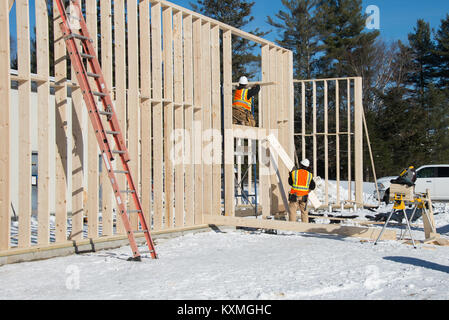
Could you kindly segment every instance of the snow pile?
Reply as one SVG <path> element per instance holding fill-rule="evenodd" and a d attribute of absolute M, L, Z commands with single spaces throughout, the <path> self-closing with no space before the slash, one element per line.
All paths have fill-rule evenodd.
<path fill-rule="evenodd" d="M 256 300 L 293 299 L 365 299 L 402 300 L 449 299 L 447 280 L 449 273 L 449 247 L 418 245 L 417 249 L 397 241 L 381 241 L 376 245 L 356 238 L 289 232 L 279 232 L 276 236 L 259 231 L 236 231 L 189 234 L 178 238 L 155 240 L 159 260 L 150 259 L 146 247 L 139 248 L 145 256 L 142 263 L 133 263 L 125 261 L 131 254 L 129 246 L 118 249 L 4 266 L 0 266 L 0 300 L 7 299 L 163 299 L 179 300 L 194 299 L 243 299 Z M 449 203 L 433 202 L 437 232 L 449 240 Z M 423 240 L 424 232 L 421 218 L 414 223 L 412 233 L 415 240 Z M 360 209 L 356 211 L 343 210 L 340 215 L 350 214 L 359 216 L 358 220 L 367 220 L 365 215 L 375 215 L 373 211 Z M 365 184 L 365 200 L 372 196 L 373 186 Z M 376 212 L 391 212 L 392 205 L 383 205 Z M 404 226 L 392 226 L 398 235 L 404 232 Z M 335 194 L 336 183 L 330 182 L 329 189 L 331 194 Z M 12 222 L 13 238 L 17 235 L 17 222 Z M 37 232 L 37 222 L 32 218 L 32 231 Z M 348 194 L 343 183 L 340 188 L 341 195 Z M 355 225 L 352 220 L 344 221 L 341 225 Z M 369 225 L 381 229 L 383 225 Z"/>
<path fill-rule="evenodd" d="M 374 190 L 375 188 L 374 183 L 369 183 L 365 182 L 364 185 L 363 200 L 365 204 L 370 204 L 377 205 L 378 203 L 377 199 L 374 195 Z M 325 180 L 318 176 L 314 178 L 316 186 L 315 192 L 317 196 L 321 202 L 325 202 L 325 197 L 326 191 L 325 184 Z M 337 204 L 337 181 L 333 180 L 328 180 L 328 198 L 330 204 Z M 339 191 L 340 193 L 340 202 L 348 201 L 349 197 L 349 186 L 347 181 L 340 181 Z M 353 202 L 355 198 L 355 190 L 354 183 L 352 183 L 351 194 L 351 198 Z"/>
<path fill-rule="evenodd" d="M 218 233 L 212 232 L 185 235 L 179 238 L 155 240 L 160 260 L 145 258 L 142 263 L 131 263 L 124 260 L 130 255 L 130 247 L 93 253 L 11 265 L 0 267 L 0 299 L 203 299 L 411 299 L 449 299 L 447 280 L 449 269 L 449 247 L 413 247 L 394 241 L 382 241 L 377 246 L 354 238 L 350 238 L 283 232 L 276 235 L 238 230 Z"/>

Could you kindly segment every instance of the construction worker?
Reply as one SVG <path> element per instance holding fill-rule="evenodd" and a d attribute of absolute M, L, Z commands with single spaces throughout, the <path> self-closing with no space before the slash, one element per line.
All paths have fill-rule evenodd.
<path fill-rule="evenodd" d="M 303 159 L 300 163 L 299 168 L 295 168 L 290 172 L 288 182 L 292 187 L 289 196 L 289 207 L 290 215 L 289 220 L 295 222 L 297 221 L 297 217 L 296 213 L 299 207 L 301 214 L 301 221 L 305 223 L 309 222 L 308 216 L 307 205 L 308 196 L 309 192 L 315 189 L 315 183 L 312 174 L 309 168 L 311 162 L 307 159 Z"/>
<path fill-rule="evenodd" d="M 234 93 L 233 104 L 233 123 L 236 124 L 250 126 L 255 127 L 256 123 L 252 113 L 253 103 L 254 97 L 258 94 L 260 90 L 260 86 L 256 85 L 249 89 L 247 88 L 248 84 L 248 80 L 245 76 L 241 76 L 239 80 L 239 85 Z"/>

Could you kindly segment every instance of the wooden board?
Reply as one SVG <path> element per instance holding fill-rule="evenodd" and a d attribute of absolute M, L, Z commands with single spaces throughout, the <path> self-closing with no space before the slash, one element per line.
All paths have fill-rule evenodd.
<path fill-rule="evenodd" d="M 49 183 L 50 179 L 50 126 L 50 86 L 49 81 L 45 81 L 38 86 L 38 104 L 40 107 L 38 114 L 38 148 L 39 152 L 38 157 L 39 164 L 38 171 L 38 245 L 48 245 L 50 241 L 50 187 Z M 37 73 L 47 79 L 49 78 L 49 44 L 48 15 L 47 6 L 45 1 L 40 1 L 36 3 L 36 41 L 37 63 Z M 81 206 L 82 204 L 82 192 L 81 194 Z"/>
<path fill-rule="evenodd" d="M 11 158 L 10 147 L 11 141 L 10 112 L 10 46 L 5 44 L 9 44 L 9 7 L 6 1 L 0 2 L 0 43 L 3 44 L 0 50 L 0 73 L 3 75 L 0 78 L 0 99 L 4 105 L 0 119 L 0 135 L 2 143 L 0 143 L 0 251 L 7 250 L 10 248 L 10 217 L 11 207 L 10 176 Z"/>
<path fill-rule="evenodd" d="M 358 76 L 355 80 L 354 91 L 354 144 L 355 178 L 355 200 L 358 205 L 363 205 L 363 103 L 362 78 Z"/>
<path fill-rule="evenodd" d="M 20 178 L 18 182 L 19 190 L 19 201 L 18 205 L 19 223 L 19 227 L 18 244 L 20 248 L 31 246 L 31 183 L 30 185 L 31 174 L 31 110 L 30 106 L 31 102 L 31 86 L 30 75 L 31 71 L 30 64 L 30 36 L 29 13 L 29 7 L 28 0 L 17 0 L 16 5 L 16 12 L 18 29 L 17 32 L 17 42 L 18 74 L 24 81 L 19 82 L 18 86 L 19 104 L 18 108 L 20 121 L 19 126 L 19 156 L 18 160 L 19 174 Z"/>
<path fill-rule="evenodd" d="M 162 54 L 161 31 L 161 7 L 160 3 L 153 3 L 151 9 L 151 21 L 152 49 L 152 79 L 153 99 L 156 101 L 153 105 L 153 150 L 154 194 L 154 206 L 153 221 L 154 229 L 158 230 L 162 229 L 163 217 L 163 130 L 162 123 L 163 119 L 162 88 Z"/>
<path fill-rule="evenodd" d="M 174 117 L 175 142 L 173 155 L 173 159 L 175 162 L 175 182 L 174 186 L 175 192 L 175 212 L 174 227 L 180 227 L 184 226 L 184 196 L 185 192 L 184 183 L 184 119 L 183 89 L 184 85 L 183 80 L 183 63 L 182 20 L 182 12 L 174 12 L 173 17 L 174 62 L 174 100 L 175 104 Z"/>
<path fill-rule="evenodd" d="M 87 156 L 88 161 L 87 196 L 87 203 L 88 235 L 89 238 L 96 238 L 99 234 L 98 216 L 99 206 L 99 150 L 97 138 L 91 122 L 89 121 L 87 132 L 88 153 Z M 86 1 L 86 22 L 90 35 L 93 40 L 93 45 L 96 52 L 98 54 L 97 23 L 98 19 L 97 14 L 97 8 L 96 1 Z M 93 79 L 90 79 L 90 83 L 93 89 L 96 87 Z M 89 68 L 89 72 L 93 72 L 94 71 Z"/>
<path fill-rule="evenodd" d="M 128 150 L 131 161 L 129 163 L 130 172 L 132 175 L 134 183 L 139 195 L 140 177 L 139 154 L 139 115 L 140 109 L 139 86 L 139 56 L 138 11 L 138 0 L 127 0 L 127 7 L 128 45 L 128 102 L 127 106 L 128 114 Z M 138 230 L 139 223 L 137 214 L 130 214 L 130 223 L 133 230 Z M 128 210 L 133 210 L 137 209 L 134 202 L 133 195 L 128 195 Z"/>
<path fill-rule="evenodd" d="M 165 203 L 164 212 L 165 228 L 172 228 L 174 220 L 173 216 L 174 202 L 174 172 L 173 161 L 171 158 L 171 153 L 174 147 L 172 138 L 174 123 L 174 104 L 172 103 L 173 99 L 173 33 L 172 12 L 172 8 L 168 7 L 163 9 L 163 59 L 164 99 L 171 102 L 165 103 L 163 112 L 164 140 L 164 188 Z"/>
<path fill-rule="evenodd" d="M 83 96 L 80 88 L 78 87 L 73 88 L 71 93 L 72 101 L 71 112 L 72 110 L 72 169 L 72 206 L 71 229 L 69 240 L 79 240 L 83 239 L 84 209 L 84 195 L 86 191 L 84 185 L 84 173 L 85 168 L 84 157 L 84 147 L 86 142 L 83 132 L 88 129 L 85 125 L 84 121 L 84 114 L 85 106 Z M 73 81 L 77 83 L 75 70 L 72 67 L 71 74 Z M 78 50 L 82 50 L 81 44 L 78 44 Z"/>
<path fill-rule="evenodd" d="M 113 52 L 112 47 L 113 43 L 112 36 L 112 25 L 111 4 L 111 0 L 100 0 L 101 20 L 101 65 L 107 87 L 110 89 L 113 87 Z M 113 192 L 110 179 L 109 179 L 107 170 L 103 167 L 101 176 L 102 196 L 102 236 L 108 236 L 113 235 Z"/>
<path fill-rule="evenodd" d="M 347 175 L 347 179 L 348 181 L 352 181 L 352 158 L 351 137 L 350 132 L 351 134 L 351 123 L 352 119 L 351 114 L 352 114 L 351 109 L 351 81 L 349 78 L 347 81 L 347 133 L 348 131 L 347 140 Z M 348 183 L 348 201 L 352 201 L 352 183 Z"/>
<path fill-rule="evenodd" d="M 232 129 L 232 36 L 231 31 L 225 31 L 223 34 L 223 110 L 223 123 L 225 132 L 224 139 L 224 150 L 225 154 L 224 157 L 225 163 L 224 167 L 225 209 L 225 215 L 234 216 L 234 141 L 234 137 L 230 129 Z"/>
<path fill-rule="evenodd" d="M 220 62 L 220 34 L 218 26 L 213 26 L 211 32 L 211 55 L 212 77 L 211 83 L 212 87 L 211 89 L 212 99 L 212 127 L 214 131 L 213 136 L 213 163 L 212 174 L 213 178 L 212 199 L 213 210 L 212 213 L 217 215 L 221 214 L 221 202 L 222 180 L 221 175 L 222 165 L 221 167 L 222 159 L 222 140 L 221 131 L 222 127 L 221 104 L 221 85 Z"/>
<path fill-rule="evenodd" d="M 202 223 L 203 203 L 203 174 L 202 139 L 202 119 L 203 111 L 202 113 L 203 91 L 195 89 L 199 88 L 203 88 L 202 75 L 202 36 L 201 29 L 202 23 L 200 19 L 193 21 L 193 50 L 194 72 L 194 108 L 193 112 L 194 120 L 193 145 L 193 156 L 195 172 L 194 175 L 194 206 L 195 224 Z"/>
<path fill-rule="evenodd" d="M 184 52 L 184 103 L 185 101 L 184 110 L 185 135 L 184 148 L 185 152 L 184 156 L 185 160 L 185 226 L 190 226 L 194 224 L 194 195 L 194 169 L 192 149 L 193 143 L 193 60 L 193 51 L 192 36 L 193 32 L 192 27 L 192 15 L 183 16 L 183 30 Z"/>
<path fill-rule="evenodd" d="M 371 228 L 347 226 L 333 225 L 300 223 L 272 220 L 254 219 L 250 219 L 220 216 L 216 216 L 204 215 L 204 223 L 208 224 L 255 228 L 272 229 L 308 233 L 327 234 L 336 235 L 344 237 L 353 237 L 374 240 L 379 236 L 381 229 L 379 228 Z M 385 230 L 380 240 L 396 240 L 396 232 L 392 230 Z"/>
<path fill-rule="evenodd" d="M 141 183 L 141 199 L 144 216 L 148 226 L 151 227 L 152 205 L 152 182 L 153 178 L 152 167 L 152 120 L 151 99 L 144 99 L 141 103 L 140 123 L 141 135 L 141 168 L 142 172 Z M 142 96 L 151 97 L 151 47 L 150 24 L 150 9 L 148 1 L 141 1 L 139 5 L 140 33 L 140 38 L 141 74 L 141 79 L 140 88 Z"/>
<path fill-rule="evenodd" d="M 123 1 L 114 1 L 114 29 L 115 61 L 115 86 L 116 90 L 115 101 L 115 108 L 121 130 L 123 133 L 127 132 L 126 103 L 126 76 L 122 76 L 126 74 L 126 40 L 125 33 L 126 29 L 125 20 L 125 9 Z M 122 220 L 118 214 L 117 215 L 118 209 L 116 205 L 116 234 L 125 234 L 125 229 L 123 225 Z M 125 186 L 126 182 L 126 177 L 121 174 L 116 177 L 120 186 Z M 116 163 L 116 170 L 122 170 L 121 165 Z"/>
<path fill-rule="evenodd" d="M 271 212 L 270 184 L 269 167 L 270 164 L 269 157 L 268 141 L 259 141 L 259 147 L 258 154 L 259 160 L 260 199 L 260 203 L 262 207 L 262 215 L 267 218 Z M 259 94 L 260 99 L 259 106 L 259 127 L 263 128 L 265 137 L 270 124 L 269 99 L 270 87 L 266 88 L 262 88 Z M 262 79 L 264 81 L 268 81 L 270 70 L 269 45 L 265 45 L 261 47 Z"/>
<path fill-rule="evenodd" d="M 55 89 L 55 115 L 56 131 L 55 135 L 56 139 L 55 179 L 55 239 L 56 243 L 64 242 L 68 239 L 66 234 L 67 226 L 67 135 L 67 73 L 66 46 L 64 42 L 59 24 L 62 20 L 59 18 L 54 20 L 54 41 L 55 83 L 57 86 Z M 54 5 L 53 10 L 54 17 L 60 17 L 58 8 Z"/>
<path fill-rule="evenodd" d="M 212 126 L 211 101 L 211 50 L 210 23 L 207 22 L 201 26 L 202 63 L 201 74 L 202 80 L 201 92 L 202 94 L 202 104 L 201 102 L 203 116 L 202 123 L 202 133 L 203 175 L 203 214 L 213 214 L 212 203 L 213 196 L 212 191 L 215 186 L 212 180 L 212 170 L 213 150 L 211 130 Z"/>
<path fill-rule="evenodd" d="M 336 173 L 336 204 L 340 206 L 340 149 L 340 97 L 339 80 L 335 80 L 335 119 L 336 133 L 335 137 L 336 141 L 336 163 L 335 167 Z"/>

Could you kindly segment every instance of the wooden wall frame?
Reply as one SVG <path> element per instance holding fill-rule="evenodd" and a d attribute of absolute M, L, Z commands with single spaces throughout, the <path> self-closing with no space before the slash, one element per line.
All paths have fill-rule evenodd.
<path fill-rule="evenodd" d="M 266 40 L 166 1 L 152 0 L 131 0 L 125 1 L 91 0 L 85 2 L 86 19 L 97 48 L 101 48 L 101 61 L 106 80 L 114 94 L 114 102 L 122 131 L 126 133 L 134 179 L 139 188 L 145 215 L 152 230 L 159 231 L 202 225 L 205 215 L 235 217 L 235 139 L 242 139 L 244 146 L 257 145 L 260 155 L 266 152 L 265 141 L 239 136 L 239 128 L 232 124 L 232 42 L 235 35 L 257 43 L 261 49 L 261 82 L 265 83 L 260 93 L 258 134 L 275 134 L 290 157 L 294 158 L 294 89 L 292 52 Z M 30 18 L 27 10 L 17 10 L 19 67 L 18 73 L 9 71 L 10 51 L 9 44 L 9 12 L 14 0 L 0 4 L 0 69 L 6 75 L 0 79 L 0 97 L 8 106 L 0 120 L 0 131 L 2 138 L 0 160 L 0 251 L 11 250 L 10 218 L 11 188 L 11 141 L 10 98 L 12 81 L 19 82 L 19 99 L 23 123 L 33 122 L 29 117 L 31 83 L 38 84 L 39 114 L 39 143 L 31 147 L 30 134 L 24 125 L 19 133 L 24 142 L 20 147 L 22 158 L 20 177 L 23 182 L 20 200 L 19 247 L 36 247 L 124 234 L 124 229 L 116 215 L 107 178 L 99 169 L 98 148 L 83 110 L 82 99 L 76 82 L 67 71 L 67 56 L 64 42 L 61 38 L 57 8 L 53 7 L 54 21 L 54 34 L 50 34 L 47 26 L 46 0 L 36 0 L 37 48 L 38 76 L 29 69 Z M 268 163 L 261 163 L 257 172 L 259 200 L 264 217 L 277 213 L 283 205 L 274 168 Z M 354 169 L 356 184 L 356 203 L 360 202 L 362 152 L 361 125 L 361 78 L 354 81 L 354 133 Z M 31 243 L 30 213 L 31 193 L 29 183 L 30 157 L 31 151 L 39 152 L 39 168 L 38 241 Z M 55 39 L 54 61 L 50 61 L 49 38 Z M 306 125 L 302 124 L 302 155 L 305 156 Z M 28 0 L 15 0 L 16 6 L 28 8 Z M 280 163 L 280 176 L 287 176 L 288 170 Z M 50 62 L 55 64 L 54 78 L 49 75 Z M 139 228 L 137 217 L 130 217 L 135 230 Z M 55 112 L 41 105 L 51 105 L 55 101 Z M 47 128 L 55 128 L 55 141 Z M 337 127 L 336 135 L 343 135 L 343 128 Z M 306 105 L 302 102 L 299 107 L 304 115 Z M 53 204 L 49 201 L 51 192 L 56 196 Z M 288 189 L 287 181 L 282 181 L 283 189 Z M 313 130 L 313 140 L 320 134 Z M 332 135 L 325 131 L 326 140 Z M 98 25 L 98 13 L 102 17 Z M 55 146 L 55 155 L 50 151 Z"/>

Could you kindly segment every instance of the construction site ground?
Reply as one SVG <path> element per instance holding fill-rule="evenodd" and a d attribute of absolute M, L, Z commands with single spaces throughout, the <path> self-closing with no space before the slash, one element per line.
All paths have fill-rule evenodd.
<path fill-rule="evenodd" d="M 384 300 L 397 299 L 449 299 L 447 284 L 449 273 L 449 247 L 419 244 L 417 248 L 397 241 L 382 241 L 375 245 L 357 238 L 287 232 L 269 234 L 259 230 L 246 230 L 239 229 L 183 235 L 176 238 L 155 240 L 159 258 L 153 261 L 141 246 L 142 254 L 147 257 L 140 263 L 132 263 L 125 261 L 129 256 L 129 247 L 39 261 L 0 266 L 0 299 L 263 299 L 303 299 L 307 300 L 334 299 L 380 299 Z M 445 238 L 449 239 L 449 204 L 435 202 L 435 220 L 438 232 Z M 414 223 L 413 234 L 418 241 L 425 238 L 420 218 Z M 364 209 L 355 213 L 362 219 L 374 212 Z M 380 208 L 379 212 L 388 211 L 392 205 Z M 402 228 L 393 226 L 400 236 Z"/>

